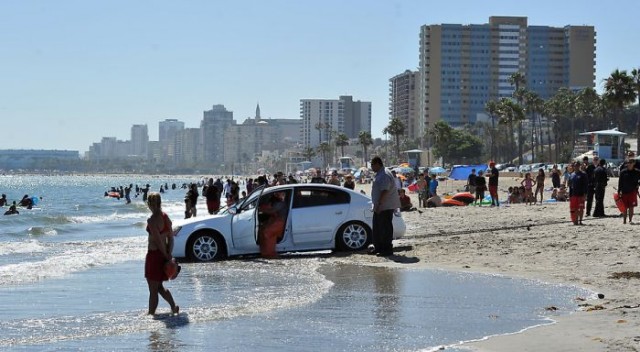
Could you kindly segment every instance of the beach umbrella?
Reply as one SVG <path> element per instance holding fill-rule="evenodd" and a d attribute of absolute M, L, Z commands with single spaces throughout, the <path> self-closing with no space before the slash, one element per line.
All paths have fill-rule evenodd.
<path fill-rule="evenodd" d="M 412 168 L 408 167 L 397 167 L 392 170 L 397 171 L 395 172 L 403 174 L 407 173 L 410 173 L 414 171 Z"/>
<path fill-rule="evenodd" d="M 446 170 L 444 168 L 440 167 L 432 167 L 430 168 L 429 169 L 429 173 L 432 174 L 440 174 L 446 172 Z"/>

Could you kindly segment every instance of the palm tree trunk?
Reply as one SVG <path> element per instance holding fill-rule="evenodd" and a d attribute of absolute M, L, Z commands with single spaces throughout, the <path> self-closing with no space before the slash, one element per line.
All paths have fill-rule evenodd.
<path fill-rule="evenodd" d="M 559 130 L 557 122 L 554 127 L 554 131 L 555 147 L 555 158 L 556 164 L 559 159 L 559 148 L 560 150 L 559 143 L 558 132 Z"/>
<path fill-rule="evenodd" d="M 549 159 L 550 163 L 553 159 L 552 148 L 551 136 L 552 132 L 551 124 L 549 120 L 547 120 L 547 129 L 548 134 L 547 138 L 548 146 Z"/>
<path fill-rule="evenodd" d="M 535 145 L 536 147 L 535 140 L 535 134 L 536 128 L 535 119 L 535 115 L 534 111 L 532 111 L 531 120 L 531 153 L 532 163 L 535 162 L 535 154 L 536 156 L 535 149 Z"/>
<path fill-rule="evenodd" d="M 523 158 L 523 149 L 524 145 L 523 134 L 523 130 L 522 121 L 518 121 L 518 156 L 519 164 L 522 165 L 524 161 Z"/>
<path fill-rule="evenodd" d="M 571 147 L 572 155 L 575 148 L 575 118 L 574 116 L 570 117 L 571 129 Z"/>
<path fill-rule="evenodd" d="M 544 158 L 543 153 L 544 153 L 542 141 L 542 131 L 541 116 L 539 112 L 537 115 L 538 130 L 537 139 L 537 144 L 539 148 L 538 156 L 539 154 L 541 158 Z"/>
<path fill-rule="evenodd" d="M 495 127 L 495 120 L 493 114 L 491 116 L 492 127 L 491 130 L 491 153 L 490 151 L 491 156 L 491 160 L 495 160 L 495 136 L 496 132 Z"/>
<path fill-rule="evenodd" d="M 636 143 L 636 155 L 640 155 L 640 105 L 639 103 L 638 110 L 638 114 L 636 124 L 636 136 L 637 134 Z"/>

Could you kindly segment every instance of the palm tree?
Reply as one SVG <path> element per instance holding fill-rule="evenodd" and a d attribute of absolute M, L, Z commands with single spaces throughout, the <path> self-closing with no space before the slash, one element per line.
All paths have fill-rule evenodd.
<path fill-rule="evenodd" d="M 593 120 L 596 115 L 600 97 L 594 89 L 590 87 L 586 87 L 581 90 L 577 93 L 576 100 L 576 110 L 577 116 L 583 120 L 583 127 L 591 129 L 593 125 Z"/>
<path fill-rule="evenodd" d="M 322 155 L 323 164 L 322 168 L 325 169 L 327 165 L 327 153 L 331 152 L 331 147 L 328 142 L 322 142 L 317 148 L 318 152 Z"/>
<path fill-rule="evenodd" d="M 498 113 L 498 109 L 499 105 L 497 101 L 493 100 L 489 100 L 485 105 L 485 109 L 489 116 L 491 120 L 491 145 L 490 156 L 491 160 L 495 160 L 495 138 L 496 140 L 495 131 L 495 118 Z"/>
<path fill-rule="evenodd" d="M 523 99 L 526 112 L 529 113 L 531 120 L 531 159 L 534 163 L 535 155 L 535 148 L 536 124 L 535 122 L 536 112 L 540 111 L 539 103 L 540 99 L 537 93 L 531 91 L 525 90 L 523 93 Z"/>
<path fill-rule="evenodd" d="M 605 88 L 604 99 L 611 103 L 611 105 L 615 106 L 618 123 L 618 127 L 621 128 L 623 120 L 623 111 L 625 107 L 635 101 L 636 93 L 633 84 L 633 78 L 627 74 L 625 70 L 619 71 L 617 68 L 609 77 L 605 79 L 605 83 L 604 90 Z"/>
<path fill-rule="evenodd" d="M 437 155 L 442 158 L 442 165 L 444 168 L 445 162 L 445 158 L 448 157 L 447 153 L 453 129 L 444 121 L 440 120 L 434 124 L 433 128 L 428 132 L 434 140 L 434 144 L 433 146 Z"/>
<path fill-rule="evenodd" d="M 522 107 L 518 104 L 512 100 L 508 98 L 502 98 L 499 102 L 498 113 L 500 117 L 499 123 L 507 126 L 511 146 L 515 145 L 514 136 L 513 125 L 516 123 L 520 123 L 524 118 L 524 111 Z M 510 154 L 509 161 L 510 161 L 514 158 Z"/>
<path fill-rule="evenodd" d="M 558 142 L 559 140 L 558 136 L 559 132 L 559 121 L 562 111 L 561 103 L 559 99 L 555 96 L 545 102 L 543 108 L 543 112 L 547 119 L 548 135 L 549 161 L 553 161 L 558 162 L 559 158 L 559 146 Z M 555 160 L 553 157 L 551 144 L 551 138 L 552 130 L 551 126 L 553 123 L 553 130 L 555 149 Z"/>
<path fill-rule="evenodd" d="M 636 94 L 636 95 L 640 100 L 640 68 L 635 68 L 631 71 L 632 81 L 632 85 Z M 636 125 L 637 153 L 640 154 L 640 101 L 639 99 L 637 117 L 636 121 Z"/>
<path fill-rule="evenodd" d="M 520 106 L 524 108 L 523 101 L 526 90 L 523 86 L 526 84 L 526 80 L 524 74 L 520 72 L 515 72 L 510 75 L 508 80 L 511 85 L 514 86 L 514 91 L 512 95 Z M 523 147 L 522 124 L 521 120 L 518 124 L 518 151 L 519 163 L 523 165 Z"/>
<path fill-rule="evenodd" d="M 316 123 L 314 127 L 317 131 L 318 129 L 319 137 L 319 145 L 322 141 L 322 130 L 324 129 L 325 125 L 320 121 Z"/>
<path fill-rule="evenodd" d="M 308 146 L 302 149 L 301 155 L 304 156 L 307 161 L 310 161 L 316 154 L 316 153 L 313 147 Z"/>
<path fill-rule="evenodd" d="M 404 124 L 400 118 L 395 117 L 390 120 L 389 124 L 383 129 L 383 133 L 388 134 L 394 137 L 395 141 L 396 149 L 396 161 L 400 159 L 400 139 L 404 134 L 405 128 Z"/>
<path fill-rule="evenodd" d="M 335 139 L 335 143 L 337 147 L 340 147 L 341 151 L 341 157 L 344 157 L 344 147 L 348 145 L 349 145 L 349 140 L 348 136 L 344 133 L 338 133 Z"/>
<path fill-rule="evenodd" d="M 561 115 L 569 120 L 570 124 L 570 132 L 571 152 L 573 153 L 575 146 L 575 128 L 576 108 L 577 98 L 575 93 L 571 89 L 564 87 L 558 89 L 556 96 L 559 100 L 562 113 Z"/>
<path fill-rule="evenodd" d="M 367 131 L 360 131 L 358 137 L 359 142 L 363 149 L 363 165 L 367 165 L 367 152 L 368 146 L 372 145 L 373 144 L 373 140 L 371 134 Z"/>

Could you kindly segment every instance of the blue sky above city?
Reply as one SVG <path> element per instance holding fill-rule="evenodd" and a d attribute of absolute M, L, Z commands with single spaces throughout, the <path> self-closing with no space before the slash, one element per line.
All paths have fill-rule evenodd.
<path fill-rule="evenodd" d="M 225 104 L 239 123 L 254 115 L 256 103 L 260 103 L 263 118 L 299 118 L 299 99 L 336 99 L 340 95 L 352 95 L 355 99 L 372 102 L 372 134 L 378 137 L 388 121 L 389 77 L 418 66 L 418 36 L 421 25 L 445 23 L 487 23 L 490 16 L 528 16 L 530 25 L 594 25 L 597 33 L 596 88 L 601 91 L 602 80 L 617 68 L 630 70 L 640 66 L 640 24 L 632 14 L 637 11 L 637 1 L 446 1 L 275 1 L 44 1 L 0 1 L 0 116 L 1 120 L 0 149 L 64 149 L 84 151 L 104 136 L 128 140 L 132 124 L 148 124 L 151 140 L 158 139 L 158 122 L 167 118 L 181 119 L 189 127 L 199 127 L 203 111 L 215 104 Z"/>

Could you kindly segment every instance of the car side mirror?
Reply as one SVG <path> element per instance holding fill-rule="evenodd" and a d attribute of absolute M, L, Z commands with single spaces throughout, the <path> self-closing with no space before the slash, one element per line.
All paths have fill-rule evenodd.
<path fill-rule="evenodd" d="M 236 215 L 238 212 L 237 208 L 234 206 L 231 207 L 227 209 L 228 213 L 232 215 Z"/>

